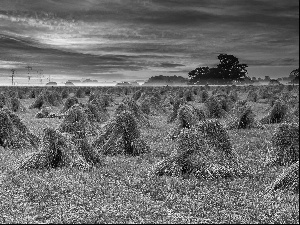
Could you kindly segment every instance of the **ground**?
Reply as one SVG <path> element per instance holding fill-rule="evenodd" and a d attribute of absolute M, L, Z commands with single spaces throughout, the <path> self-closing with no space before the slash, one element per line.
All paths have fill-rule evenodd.
<path fill-rule="evenodd" d="M 90 171 L 81 171 L 69 168 L 54 169 L 45 171 L 18 171 L 14 170 L 24 159 L 28 153 L 35 151 L 34 149 L 8 149 L 0 148 L 0 223 L 295 223 L 299 224 L 299 195 L 290 193 L 267 193 L 266 189 L 282 171 L 284 167 L 277 167 L 269 168 L 264 166 L 271 145 L 270 141 L 277 125 L 267 125 L 265 130 L 255 129 L 238 131 L 234 130 L 228 131 L 236 154 L 241 164 L 249 169 L 255 176 L 236 179 L 204 180 L 194 178 L 162 177 L 152 177 L 148 175 L 155 163 L 168 156 L 175 146 L 175 142 L 169 139 L 168 135 L 175 124 L 167 124 L 167 115 L 150 116 L 151 128 L 141 128 L 142 136 L 150 147 L 151 152 L 137 157 L 121 156 L 105 156 L 105 165 Z M 57 118 L 47 119 L 38 119 L 34 117 L 38 109 L 33 109 L 18 114 L 29 130 L 40 137 L 44 127 L 51 127 L 55 128 L 60 124 L 61 120 Z M 268 104 L 260 103 L 251 103 L 258 120 L 267 114 Z M 28 108 L 34 99 L 21 99 L 21 103 Z M 117 105 L 113 105 L 107 108 L 111 114 Z M 63 106 L 53 108 L 53 112 L 58 112 Z M 80 102 L 86 102 L 88 98 L 81 98 Z M 118 97 L 115 101 L 120 102 L 122 98 Z"/>

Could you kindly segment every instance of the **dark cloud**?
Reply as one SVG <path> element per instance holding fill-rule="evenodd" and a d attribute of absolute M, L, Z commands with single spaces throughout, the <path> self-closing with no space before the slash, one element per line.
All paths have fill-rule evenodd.
<path fill-rule="evenodd" d="M 14 14 L 18 13 L 32 17 L 45 18 L 52 18 L 56 17 L 71 20 L 96 21 L 112 21 L 153 24 L 160 25 L 187 25 L 211 23 L 223 23 L 256 24 L 273 24 L 279 26 L 286 25 L 293 26 L 299 24 L 299 0 L 293 0 L 286 1 L 278 0 L 273 1 L 255 0 L 251 1 L 241 0 L 236 0 L 200 1 L 188 0 L 183 3 L 182 1 L 138 0 L 104 0 L 100 1 L 92 0 L 67 0 L 61 1 L 45 0 L 41 1 L 37 0 L 4 0 L 4 6 L 2 10 L 7 13 Z"/>

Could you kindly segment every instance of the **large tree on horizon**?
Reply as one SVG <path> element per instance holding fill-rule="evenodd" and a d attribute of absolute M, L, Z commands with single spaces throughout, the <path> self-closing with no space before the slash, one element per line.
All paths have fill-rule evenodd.
<path fill-rule="evenodd" d="M 210 83 L 223 84 L 228 84 L 233 82 L 234 81 L 239 82 L 244 80 L 247 76 L 247 72 L 246 68 L 248 67 L 247 64 L 240 64 L 238 58 L 232 55 L 223 54 L 219 54 L 218 58 L 220 62 L 217 66 L 217 67 L 212 68 L 206 67 L 202 67 L 196 68 L 196 69 L 189 72 L 188 75 L 190 79 L 190 83 L 192 84 L 196 83 L 205 84 L 208 82 Z"/>
<path fill-rule="evenodd" d="M 294 83 L 298 83 L 299 85 L 299 68 L 294 70 L 290 73 L 290 78 L 292 75 L 293 79 L 291 82 Z"/>

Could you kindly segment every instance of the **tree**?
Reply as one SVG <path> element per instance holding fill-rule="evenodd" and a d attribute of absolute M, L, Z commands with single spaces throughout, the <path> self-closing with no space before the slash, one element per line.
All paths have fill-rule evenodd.
<path fill-rule="evenodd" d="M 290 76 L 299 76 L 299 68 L 294 70 L 290 73 Z"/>
<path fill-rule="evenodd" d="M 220 64 L 217 66 L 221 71 L 222 76 L 221 76 L 223 80 L 241 81 L 245 79 L 246 78 L 246 74 L 247 72 L 246 67 L 249 67 L 245 64 L 240 64 L 238 58 L 232 55 L 222 54 L 221 53 L 218 57 L 219 61 L 220 59 Z"/>
<path fill-rule="evenodd" d="M 299 83 L 299 68 L 294 70 L 290 73 L 290 77 L 294 78 L 293 79 L 291 82 L 295 84 L 295 83 Z"/>
<path fill-rule="evenodd" d="M 246 76 L 247 72 L 246 67 L 249 67 L 245 64 L 240 64 L 238 58 L 232 55 L 222 54 L 221 53 L 218 57 L 219 61 L 220 59 L 220 64 L 213 68 L 205 67 L 200 67 L 193 70 L 188 73 L 190 79 L 190 83 L 193 84 L 205 84 L 208 82 L 219 84 L 226 84 L 231 83 L 235 81 L 239 82 L 244 80 L 244 79 L 248 77 Z"/>
<path fill-rule="evenodd" d="M 190 83 L 192 83 L 193 84 L 203 80 L 208 80 L 209 78 L 209 74 L 210 70 L 209 67 L 198 67 L 200 68 L 196 68 L 196 69 L 189 72 L 188 75 L 190 78 Z"/>

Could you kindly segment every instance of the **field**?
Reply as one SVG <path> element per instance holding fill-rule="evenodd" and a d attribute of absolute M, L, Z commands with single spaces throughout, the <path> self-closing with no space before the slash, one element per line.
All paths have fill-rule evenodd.
<path fill-rule="evenodd" d="M 172 111 L 172 105 L 166 107 L 161 103 L 168 95 L 175 94 L 179 88 L 173 87 L 164 92 L 159 92 L 166 87 L 144 88 L 151 94 L 155 90 L 162 94 L 159 108 L 164 108 L 164 111 L 159 111 L 148 116 L 150 127 L 144 126 L 139 127 L 142 138 L 150 148 L 149 152 L 135 156 L 121 154 L 117 155 L 101 155 L 103 161 L 101 165 L 88 170 L 82 170 L 71 167 L 65 167 L 36 170 L 20 170 L 16 168 L 27 159 L 28 154 L 35 152 L 35 148 L 20 148 L 0 147 L 0 223 L 288 223 L 299 224 L 299 192 L 282 191 L 268 192 L 268 188 L 282 172 L 287 167 L 283 166 L 265 166 L 272 146 L 271 139 L 280 123 L 264 124 L 265 129 L 254 128 L 248 129 L 231 129 L 227 130 L 234 152 L 241 167 L 250 172 L 251 176 L 238 177 L 231 179 L 220 178 L 214 179 L 203 179 L 193 176 L 152 176 L 151 172 L 157 163 L 169 156 L 176 146 L 176 141 L 170 138 L 170 134 L 176 126 L 176 122 L 168 122 L 169 115 Z M 37 98 L 23 97 L 19 100 L 26 110 L 15 112 L 29 130 L 41 140 L 44 128 L 48 127 L 56 129 L 62 122 L 62 118 L 36 118 L 35 116 L 40 110 L 36 108 L 28 109 Z M 138 89 L 123 88 L 119 87 L 122 91 L 109 91 L 111 101 L 106 108 L 110 118 L 114 117 L 114 112 L 125 97 L 131 98 Z M 266 116 L 270 110 L 271 95 L 255 101 L 248 101 L 255 115 L 255 119 L 259 120 Z M 248 88 L 237 88 L 237 94 L 238 100 L 246 100 L 249 92 Z M 205 104 L 199 100 L 199 93 L 188 103 L 200 108 Z M 56 106 L 51 106 L 51 112 L 59 113 L 67 99 L 62 99 L 63 103 Z M 86 92 L 83 96 L 78 97 L 79 102 L 85 104 L 89 101 L 90 93 Z M 217 120 L 225 126 L 228 117 L 224 116 Z M 214 94 L 214 90 L 221 87 L 216 87 L 208 90 L 209 97 Z M 74 95 L 76 91 L 70 88 L 68 96 Z M 299 88 L 296 93 L 299 108 Z M 9 89 L 2 89 L 3 93 Z M 94 86 L 93 91 L 98 91 Z M 191 87 L 181 88 L 185 90 Z M 290 93 L 295 89 L 291 88 Z M 102 128 L 103 123 L 99 123 Z"/>

